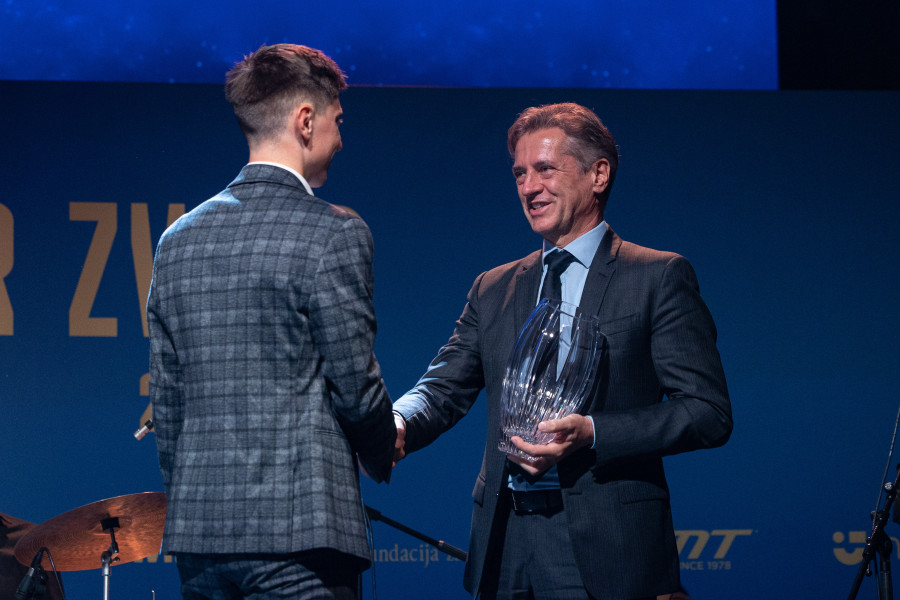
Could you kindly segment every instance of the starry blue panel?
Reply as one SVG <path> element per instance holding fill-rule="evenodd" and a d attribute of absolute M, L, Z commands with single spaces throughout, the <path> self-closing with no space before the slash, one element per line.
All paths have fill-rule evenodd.
<path fill-rule="evenodd" d="M 312 3 L 263 0 L 243 4 L 230 0 L 167 0 L 116 2 L 105 0 L 0 0 L 0 79 L 221 83 L 228 67 L 261 44 L 288 41 L 318 47 L 337 60 L 355 85 L 668 89 L 777 89 L 777 62 L 775 0 L 693 0 L 689 2 L 660 2 L 656 0 L 564 0 L 551 3 L 533 0 L 455 0 L 445 3 L 399 0 L 390 2 L 342 0 Z"/>

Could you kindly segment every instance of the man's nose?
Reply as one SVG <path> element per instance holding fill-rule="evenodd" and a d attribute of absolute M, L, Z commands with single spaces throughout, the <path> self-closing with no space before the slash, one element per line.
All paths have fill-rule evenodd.
<path fill-rule="evenodd" d="M 522 186 L 523 192 L 528 195 L 541 191 L 542 184 L 538 175 L 536 172 L 530 171 L 525 173 Z"/>

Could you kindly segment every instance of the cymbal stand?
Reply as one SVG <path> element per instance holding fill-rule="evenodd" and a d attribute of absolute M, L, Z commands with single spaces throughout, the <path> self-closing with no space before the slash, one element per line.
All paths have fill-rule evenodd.
<path fill-rule="evenodd" d="M 118 556 L 119 551 L 115 536 L 115 530 L 120 528 L 119 519 L 115 517 L 109 517 L 101 521 L 102 530 L 109 533 L 111 539 L 111 543 L 108 550 L 104 551 L 101 556 L 101 560 L 103 581 L 103 600 L 109 600 L 109 581 L 111 564 L 120 560 Z"/>

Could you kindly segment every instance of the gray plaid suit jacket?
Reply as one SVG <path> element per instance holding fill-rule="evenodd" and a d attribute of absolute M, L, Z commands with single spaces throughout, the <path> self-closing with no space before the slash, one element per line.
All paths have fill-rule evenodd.
<path fill-rule="evenodd" d="M 375 480 L 389 479 L 395 430 L 390 403 L 373 350 L 376 323 L 372 302 L 372 238 L 362 220 L 309 194 L 288 170 L 266 165 L 247 165 L 227 189 L 177 220 L 159 239 L 147 311 L 151 345 L 150 380 L 160 466 L 168 502 L 163 548 L 168 552 L 219 553 L 285 553 L 327 547 L 369 560 L 355 453 Z"/>
<path fill-rule="evenodd" d="M 593 596 L 612 600 L 651 597 L 678 589 L 679 565 L 662 456 L 724 444 L 732 430 L 731 405 L 716 343 L 716 331 L 711 315 L 700 296 L 696 276 L 688 261 L 676 254 L 647 249 L 622 240 L 610 228 L 592 260 L 579 309 L 599 317 L 607 342 L 593 396 L 583 410 L 595 420 L 596 449 L 582 448 L 559 463 L 558 468 L 570 538 L 583 583 Z M 455 331 L 415 388 L 399 399 L 393 407 L 407 419 L 406 448 L 410 453 L 428 444 L 464 416 L 482 389 L 486 387 L 489 419 L 483 463 L 473 491 L 474 504 L 465 586 L 474 595 L 480 587 L 500 492 L 506 487 L 508 469 L 505 455 L 498 450 L 502 382 L 508 358 L 518 334 L 535 305 L 542 272 L 540 251 L 482 274 L 475 281 Z"/>

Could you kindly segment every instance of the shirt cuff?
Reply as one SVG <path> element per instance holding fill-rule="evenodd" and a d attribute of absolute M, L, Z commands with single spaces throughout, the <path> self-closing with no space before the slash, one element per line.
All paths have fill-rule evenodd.
<path fill-rule="evenodd" d="M 596 430 L 595 423 L 593 417 L 594 416 L 588 415 L 587 416 L 591 421 L 592 425 L 592 429 L 593 439 L 591 446 L 591 449 L 596 449 Z"/>

